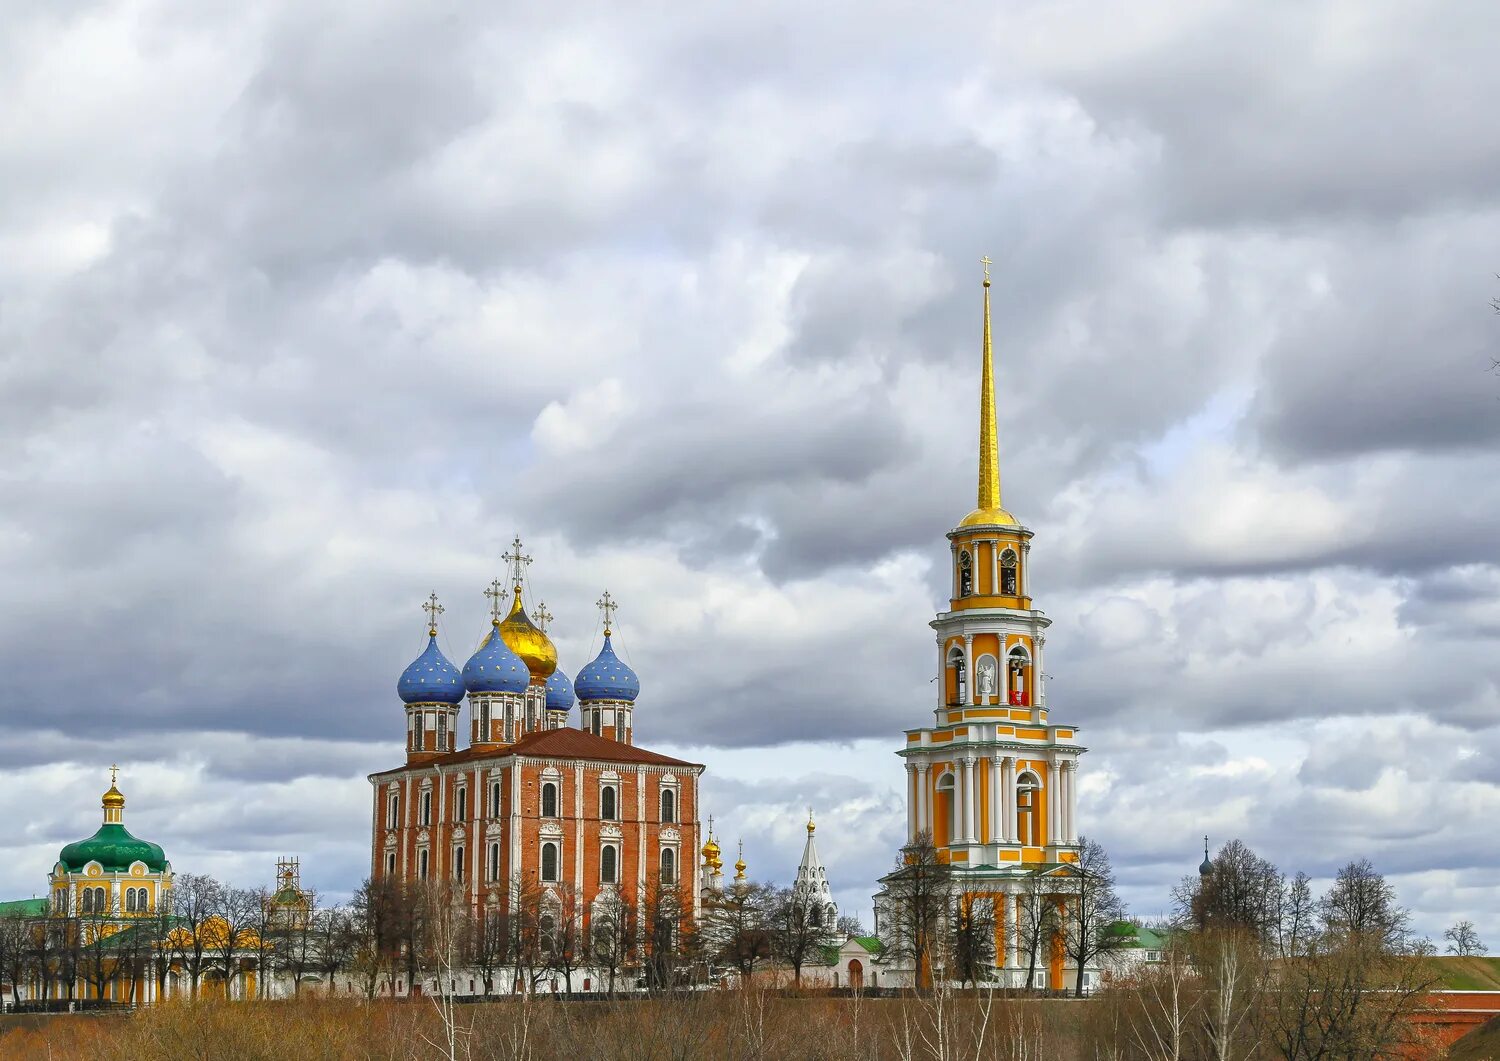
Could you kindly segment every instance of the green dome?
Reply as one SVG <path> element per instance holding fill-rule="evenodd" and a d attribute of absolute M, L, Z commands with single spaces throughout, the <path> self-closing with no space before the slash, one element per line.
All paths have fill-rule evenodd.
<path fill-rule="evenodd" d="M 134 837 L 122 824 L 103 824 L 91 838 L 64 846 L 60 853 L 59 860 L 69 872 L 81 872 L 89 862 L 98 862 L 105 872 L 125 872 L 135 861 L 143 862 L 152 872 L 162 872 L 166 867 L 166 859 L 161 846 Z"/>

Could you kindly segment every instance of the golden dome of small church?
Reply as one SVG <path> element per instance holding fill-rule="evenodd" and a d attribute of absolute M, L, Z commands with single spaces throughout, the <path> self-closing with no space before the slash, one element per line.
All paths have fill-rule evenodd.
<path fill-rule="evenodd" d="M 102 796 L 103 823 L 91 837 L 64 846 L 49 878 L 50 912 L 55 916 L 127 917 L 156 911 L 171 890 L 172 869 L 160 845 L 133 836 L 123 824 L 125 797 L 117 787 L 118 767 L 111 767 L 111 786 Z"/>

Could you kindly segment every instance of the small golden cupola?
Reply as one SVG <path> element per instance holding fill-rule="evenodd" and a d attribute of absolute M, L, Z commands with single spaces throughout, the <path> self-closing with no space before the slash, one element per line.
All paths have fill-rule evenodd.
<path fill-rule="evenodd" d="M 513 598 L 510 613 L 498 626 L 499 633 L 506 644 L 527 666 L 533 685 L 545 685 L 557 668 L 558 658 L 555 646 L 546 633 L 531 620 L 525 610 L 523 600 L 523 572 L 533 558 L 523 555 L 521 539 L 517 535 L 512 542 L 511 551 L 502 555 L 512 567 Z"/>

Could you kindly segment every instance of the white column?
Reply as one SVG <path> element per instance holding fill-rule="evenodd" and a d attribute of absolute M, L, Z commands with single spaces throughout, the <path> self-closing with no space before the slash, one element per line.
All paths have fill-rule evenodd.
<path fill-rule="evenodd" d="M 968 843 L 973 843 L 975 838 L 975 814 L 976 806 L 974 789 L 975 785 L 974 759 L 970 756 L 963 759 L 963 842 Z"/>
<path fill-rule="evenodd" d="M 1048 818 L 1047 839 L 1049 843 L 1055 843 L 1060 834 L 1058 809 L 1061 802 L 1059 798 L 1060 776 L 1061 772 L 1058 763 L 1054 760 L 1050 764 L 1047 788 L 1048 792 Z"/>
<path fill-rule="evenodd" d="M 989 787 L 988 800 L 988 811 L 989 825 L 988 836 L 984 839 L 988 843 L 997 843 L 1003 840 L 1000 793 L 1001 787 L 1001 764 L 998 756 L 992 754 L 986 761 L 986 767 Z"/>
<path fill-rule="evenodd" d="M 1008 662 L 1006 634 L 1002 633 L 998 635 L 999 653 L 997 664 L 1000 674 L 998 680 L 1001 704 L 1009 705 L 1010 701 L 1011 683 L 1010 670 Z"/>
<path fill-rule="evenodd" d="M 952 573 L 951 582 L 951 598 L 955 599 L 959 598 L 959 577 L 958 554 L 958 546 L 956 541 L 951 541 L 950 546 L 950 568 Z"/>
<path fill-rule="evenodd" d="M 919 762 L 916 767 L 917 775 L 917 831 L 927 831 L 932 835 L 933 829 L 930 817 L 928 794 L 929 764 L 925 762 Z"/>
<path fill-rule="evenodd" d="M 976 702 L 975 680 L 975 672 L 973 656 L 973 636 L 967 633 L 964 637 L 965 647 L 965 666 L 967 678 L 965 693 L 965 704 L 971 704 Z"/>
<path fill-rule="evenodd" d="M 1069 763 L 1068 778 L 1069 776 L 1068 791 L 1067 818 L 1069 842 L 1075 843 L 1079 840 L 1076 825 L 1077 792 L 1076 781 L 1078 763 L 1075 759 Z"/>
<path fill-rule="evenodd" d="M 916 835 L 919 830 L 917 773 L 915 763 L 907 762 L 906 767 L 908 790 L 908 843 L 914 842 Z"/>
<path fill-rule="evenodd" d="M 1017 809 L 1015 785 L 1016 781 L 1015 758 L 1007 756 L 1002 763 L 1002 801 L 1003 841 L 1014 842 L 1017 836 Z"/>
<path fill-rule="evenodd" d="M 1029 552 L 1030 546 L 1029 542 L 1022 545 L 1020 559 L 1021 569 L 1018 575 L 1018 589 L 1023 597 L 1029 597 Z"/>
<path fill-rule="evenodd" d="M 939 662 L 937 683 L 938 707 L 942 709 L 946 704 L 946 650 L 945 639 L 940 637 L 938 643 L 938 662 Z"/>

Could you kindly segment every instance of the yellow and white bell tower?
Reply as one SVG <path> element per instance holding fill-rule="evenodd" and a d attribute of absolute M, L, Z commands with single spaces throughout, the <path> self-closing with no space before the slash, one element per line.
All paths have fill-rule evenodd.
<path fill-rule="evenodd" d="M 1077 858 L 1076 781 L 1080 747 L 1075 726 L 1054 723 L 1049 717 L 1043 669 L 1044 635 L 1051 622 L 1033 603 L 1029 566 L 1032 532 L 1002 506 L 990 312 L 988 260 L 983 285 L 983 327 L 977 506 L 949 533 L 951 584 L 949 606 L 929 623 L 936 635 L 937 691 L 933 725 L 907 730 L 902 755 L 907 770 L 909 843 L 925 832 L 954 871 L 961 893 L 994 898 L 997 929 L 996 965 L 1014 970 L 1019 960 L 1014 933 L 1008 929 L 1021 883 L 1040 873 L 1065 878 Z M 1057 965 L 1057 954 L 1043 965 Z M 1049 971 L 1060 979 L 1061 967 Z"/>

